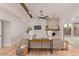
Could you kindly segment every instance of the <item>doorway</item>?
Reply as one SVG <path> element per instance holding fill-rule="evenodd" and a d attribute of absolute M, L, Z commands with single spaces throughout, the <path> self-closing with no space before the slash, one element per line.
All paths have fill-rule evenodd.
<path fill-rule="evenodd" d="M 4 51 L 7 46 L 8 42 L 9 42 L 8 37 L 9 35 L 7 34 L 11 31 L 9 30 L 10 28 L 10 22 L 9 21 L 1 20 L 0 21 L 0 55 L 4 55 L 5 53 L 5 51 Z"/>
<path fill-rule="evenodd" d="M 79 23 L 71 23 L 69 24 L 64 24 L 63 28 L 63 32 L 64 40 L 66 40 L 73 46 L 79 48 Z"/>

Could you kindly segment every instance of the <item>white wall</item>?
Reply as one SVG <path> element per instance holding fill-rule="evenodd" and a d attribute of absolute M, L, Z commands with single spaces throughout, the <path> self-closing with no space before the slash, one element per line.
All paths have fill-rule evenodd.
<path fill-rule="evenodd" d="M 3 46 L 10 46 L 10 41 L 11 43 L 10 39 L 11 41 L 10 36 L 10 26 L 11 28 L 10 22 L 6 21 L 2 21 L 2 27 L 3 31 L 2 29 L 3 33 L 3 40 L 2 38 L 3 42 Z"/>
<path fill-rule="evenodd" d="M 39 35 L 43 36 L 47 33 L 45 32 L 46 26 L 46 20 L 45 20 L 34 18 L 33 20 L 32 18 L 28 24 L 28 26 L 32 27 L 34 34 L 36 34 L 38 37 Z M 41 25 L 41 30 L 34 30 L 34 25 Z"/>
<path fill-rule="evenodd" d="M 18 8 L 15 10 L 15 9 L 13 9 L 14 7 L 18 5 L 16 3 L 15 6 L 13 6 L 13 8 L 12 7 L 11 5 L 9 5 L 9 8 L 11 7 L 11 9 L 10 10 L 13 9 L 15 12 L 14 14 L 11 11 L 9 11 L 9 9 L 3 8 L 8 5 L 4 5 L 4 6 L 2 5 L 2 8 L 0 4 L 0 19 L 7 22 L 4 22 L 4 27 L 3 27 L 5 30 L 4 30 L 4 39 L 3 39 L 4 42 L 3 42 L 4 44 L 2 45 L 9 47 L 9 46 L 16 44 L 18 41 L 20 41 L 21 39 L 25 39 L 28 36 L 26 35 L 26 29 L 27 29 L 27 19 L 28 19 L 27 13 L 26 13 L 26 18 L 22 18 L 24 16 L 18 15 L 23 13 L 20 13 L 20 11 L 18 12 L 19 14 L 15 14 L 15 13 L 17 13 L 16 10 L 19 10 Z M 19 16 L 19 17 L 18 16 Z M 21 17 L 20 17 L 21 16 Z M 1 41 L 0 42 L 1 42 Z"/>
<path fill-rule="evenodd" d="M 29 15 L 28 15 L 21 5 L 18 3 L 1 3 L 0 5 L 1 15 L 2 13 L 1 17 L 4 15 L 2 14 L 6 14 L 5 18 L 6 16 L 6 20 L 8 18 L 8 14 L 10 16 L 12 16 L 11 19 L 10 18 L 9 16 L 9 18 L 10 20 L 13 19 L 15 19 L 15 17 L 18 18 L 17 20 L 23 21 L 21 22 L 25 21 L 23 22 L 27 21 L 27 18 L 30 19 Z M 4 11 L 6 12 L 1 12 Z M 21 20 L 21 19 L 22 19 L 23 20 Z"/>
<path fill-rule="evenodd" d="M 23 39 L 24 39 L 28 36 L 26 34 L 27 24 L 26 23 L 15 21 L 14 20 L 11 24 L 11 30 L 10 34 L 11 38 L 11 45 L 12 45 Z"/>
<path fill-rule="evenodd" d="M 33 18 L 35 19 L 31 19 L 29 23 L 28 21 L 28 26 L 32 27 L 34 34 L 36 34 L 37 36 L 41 35 L 39 36 L 45 36 L 46 34 L 46 30 L 45 32 L 46 26 L 46 20 L 39 19 L 37 18 Z M 60 30 L 61 31 L 53 31 L 57 34 L 56 37 L 53 39 L 63 39 L 63 31 L 62 33 L 63 29 L 63 18 L 61 18 L 57 21 L 60 21 L 58 22 Z M 42 30 L 34 30 L 34 25 L 41 25 L 42 26 Z M 54 22 L 50 23 L 53 24 L 53 23 Z"/>
<path fill-rule="evenodd" d="M 12 22 L 7 21 L 3 21 L 3 46 L 10 46 L 15 44 L 21 40 L 26 38 L 27 37 L 26 33 L 27 25 L 26 23 L 20 22 L 16 20 L 17 21 L 10 21 Z"/>

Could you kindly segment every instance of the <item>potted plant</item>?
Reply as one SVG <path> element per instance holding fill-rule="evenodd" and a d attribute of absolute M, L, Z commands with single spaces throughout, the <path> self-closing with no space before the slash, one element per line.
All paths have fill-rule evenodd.
<path fill-rule="evenodd" d="M 29 31 L 32 31 L 32 27 L 28 26 L 28 28 L 26 32 L 29 33 Z"/>

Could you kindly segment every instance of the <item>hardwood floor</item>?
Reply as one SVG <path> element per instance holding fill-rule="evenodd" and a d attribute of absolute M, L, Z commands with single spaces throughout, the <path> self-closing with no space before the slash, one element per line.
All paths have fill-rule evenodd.
<path fill-rule="evenodd" d="M 16 50 L 20 44 L 21 42 L 21 41 L 17 43 L 10 47 L 0 48 L 1 52 L 0 51 L 0 56 L 16 56 Z"/>
<path fill-rule="evenodd" d="M 79 48 L 73 47 L 74 46 L 69 44 L 68 50 L 62 50 L 64 51 L 60 50 L 53 50 L 53 53 L 52 53 L 48 50 L 43 50 L 45 49 L 39 50 L 32 50 L 25 56 L 79 56 Z M 21 41 L 16 44 L 10 47 L 6 47 L 1 49 L 0 47 L 0 56 L 16 56 L 16 50 L 18 47 Z M 26 41 L 25 40 L 25 42 L 26 42 Z"/>
<path fill-rule="evenodd" d="M 70 45 L 69 44 L 68 50 L 62 50 L 64 51 L 60 50 L 54 50 L 52 54 L 49 50 L 31 50 L 30 53 L 29 53 L 25 56 L 79 56 L 79 48 L 75 48 Z M 9 53 L 2 53 L 1 56 L 16 56 L 16 46 L 15 48 L 11 49 L 13 50 L 7 51 Z M 5 49 L 6 51 L 6 48 Z"/>
<path fill-rule="evenodd" d="M 29 56 L 79 56 L 79 49 L 75 48 L 72 48 L 70 45 L 68 50 L 62 50 L 64 51 L 60 50 L 53 50 L 53 53 L 49 52 L 51 51 L 45 50 L 39 50 L 41 51 L 35 50 L 31 51 L 28 55 Z"/>

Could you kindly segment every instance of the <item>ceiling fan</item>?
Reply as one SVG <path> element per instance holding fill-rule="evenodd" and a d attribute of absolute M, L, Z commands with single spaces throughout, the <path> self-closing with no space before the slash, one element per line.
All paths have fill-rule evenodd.
<path fill-rule="evenodd" d="M 46 20 L 50 17 L 48 15 L 44 16 L 43 11 L 42 13 L 42 9 L 40 12 L 40 16 L 37 15 L 37 17 L 40 19 L 44 19 Z"/>

